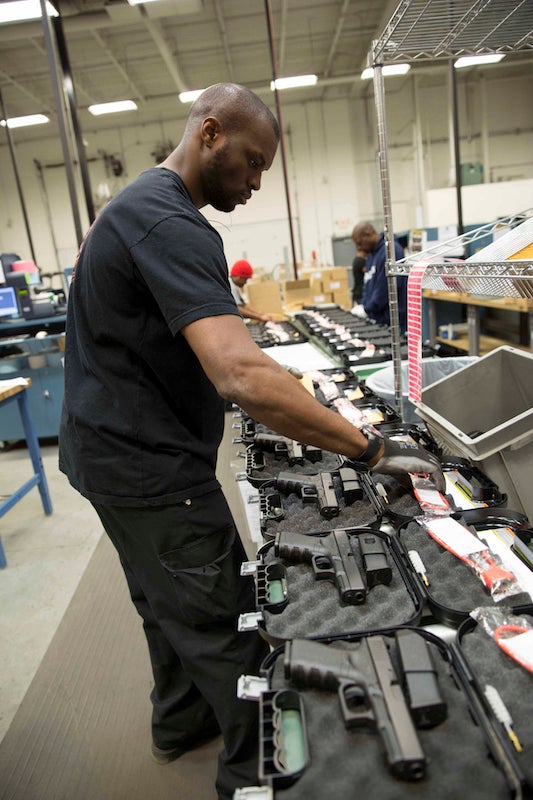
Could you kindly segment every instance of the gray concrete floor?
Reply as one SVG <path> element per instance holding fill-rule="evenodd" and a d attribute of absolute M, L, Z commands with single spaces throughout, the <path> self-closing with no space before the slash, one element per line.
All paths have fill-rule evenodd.
<path fill-rule="evenodd" d="M 34 488 L 15 506 L 0 519 L 0 533 L 8 565 L 0 571 L 0 740 L 4 737 L 65 612 L 86 566 L 102 533 L 100 522 L 91 505 L 73 489 L 57 466 L 57 441 L 41 441 L 41 454 L 54 509 L 51 516 L 44 515 L 38 488 Z M 9 449 L 0 450 L 0 492 L 3 497 L 8 496 L 32 476 L 32 466 L 26 447 L 21 444 Z"/>
<path fill-rule="evenodd" d="M 71 487 L 66 477 L 59 471 L 57 440 L 40 440 L 40 449 L 54 510 L 52 515 L 45 517 L 38 489 L 34 488 L 0 520 L 0 534 L 8 565 L 0 571 L 0 742 L 5 735 L 71 600 L 86 567 L 103 532 L 100 522 L 90 503 Z M 217 473 L 233 513 L 249 557 L 253 559 L 261 541 L 258 505 L 251 500 L 257 493 L 247 481 L 235 481 L 235 475 L 244 469 L 244 459 L 235 454 L 244 448 L 231 443 L 236 431 L 232 429 L 233 415 L 228 411 L 223 441 L 220 446 Z M 25 444 L 20 443 L 10 448 L 0 449 L 0 496 L 8 496 L 32 476 L 32 466 Z"/>

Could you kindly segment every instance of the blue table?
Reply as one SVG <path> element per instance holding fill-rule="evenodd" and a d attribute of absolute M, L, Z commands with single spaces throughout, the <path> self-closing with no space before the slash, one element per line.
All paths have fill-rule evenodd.
<path fill-rule="evenodd" d="M 52 515 L 53 509 L 46 478 L 42 462 L 39 445 L 30 410 L 26 391 L 31 382 L 26 379 L 24 383 L 17 385 L 12 382 L 0 382 L 0 411 L 6 405 L 13 402 L 17 402 L 27 444 L 34 472 L 33 476 L 28 480 L 9 497 L 0 503 L 0 519 L 34 487 L 38 486 L 45 515 Z M 6 567 L 7 562 L 2 544 L 0 539 L 0 568 Z"/>

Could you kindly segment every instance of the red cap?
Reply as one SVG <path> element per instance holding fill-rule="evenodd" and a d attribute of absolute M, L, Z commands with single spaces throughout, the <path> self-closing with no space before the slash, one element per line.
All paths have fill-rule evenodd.
<path fill-rule="evenodd" d="M 243 277 L 248 279 L 252 277 L 253 271 L 252 267 L 248 261 L 244 259 L 240 259 L 235 262 L 231 268 L 230 273 L 232 276 L 236 276 Z"/>

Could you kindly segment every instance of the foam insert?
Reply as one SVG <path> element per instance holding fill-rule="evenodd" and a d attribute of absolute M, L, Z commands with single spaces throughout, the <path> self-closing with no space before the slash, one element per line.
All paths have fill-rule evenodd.
<path fill-rule="evenodd" d="M 383 515 L 381 502 L 375 492 L 375 488 L 368 475 L 362 475 L 361 480 L 364 491 L 364 497 L 347 506 L 340 490 L 340 482 L 334 477 L 334 481 L 339 507 L 339 514 L 332 519 L 326 519 L 320 515 L 316 503 L 303 503 L 299 495 L 291 493 L 286 496 L 281 495 L 281 507 L 284 516 L 282 520 L 266 519 L 262 521 L 262 532 L 265 539 L 273 539 L 278 529 L 282 529 L 302 533 L 309 533 L 315 531 L 326 531 L 336 527 L 379 527 Z M 260 488 L 260 496 L 267 498 L 277 492 L 274 486 L 267 485 Z"/>
<path fill-rule="evenodd" d="M 431 537 L 417 522 L 412 521 L 399 528 L 398 537 L 405 551 L 416 550 L 422 559 L 430 585 L 426 590 L 429 604 L 436 618 L 448 624 L 457 626 L 477 606 L 496 604 L 487 590 L 471 568 L 435 541 Z M 514 606 L 531 604 L 530 594 L 522 593 L 506 600 Z"/>
<path fill-rule="evenodd" d="M 301 691 L 303 702 L 310 757 L 310 764 L 302 776 L 290 787 L 275 790 L 275 800 L 322 800 L 326 797 L 342 800 L 350 798 L 393 800 L 424 798 L 428 800 L 501 800 L 512 797 L 504 775 L 489 756 L 482 728 L 474 723 L 464 691 L 450 674 L 446 647 L 431 643 L 431 648 L 437 670 L 440 691 L 447 704 L 447 719 L 436 728 L 418 731 L 419 739 L 428 762 L 425 779 L 417 782 L 403 781 L 391 775 L 386 766 L 378 733 L 364 730 L 347 730 L 344 725 L 337 694 L 310 689 Z M 283 676 L 283 651 L 275 661 L 271 682 L 272 689 L 295 688 Z M 343 647 L 342 642 L 334 642 L 332 646 Z M 395 659 L 394 645 L 390 656 Z"/>
<path fill-rule="evenodd" d="M 273 542 L 266 545 L 262 551 L 263 564 L 282 563 L 286 568 L 288 603 L 281 613 L 273 613 L 265 609 L 263 613 L 265 634 L 272 641 L 278 642 L 285 639 L 340 635 L 399 625 L 416 624 L 420 613 L 420 602 L 387 545 L 387 537 L 381 537 L 388 552 L 388 561 L 392 571 L 392 582 L 388 585 L 376 585 L 367 592 L 366 601 L 360 605 L 350 605 L 342 603 L 336 586 L 328 580 L 316 580 L 311 564 L 298 564 L 275 556 Z M 352 550 L 362 573 L 362 565 L 357 541 L 358 534 L 348 537 L 355 540 Z"/>
<path fill-rule="evenodd" d="M 513 728 L 523 748 L 520 754 L 510 745 L 515 760 L 527 781 L 530 791 L 533 791 L 533 760 L 531 756 L 533 749 L 533 721 L 531 711 L 531 699 L 533 691 L 533 675 L 502 651 L 478 623 L 470 618 L 458 633 L 459 646 L 469 665 L 482 694 L 486 684 L 494 686 L 498 691 L 513 720 Z M 533 618 L 529 619 L 533 626 Z"/>

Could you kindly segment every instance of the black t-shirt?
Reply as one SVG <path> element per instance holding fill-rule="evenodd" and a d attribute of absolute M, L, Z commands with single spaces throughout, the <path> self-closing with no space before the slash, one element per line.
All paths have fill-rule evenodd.
<path fill-rule="evenodd" d="M 118 505 L 165 505 L 218 488 L 215 472 L 217 450 L 223 431 L 224 405 L 180 331 L 186 325 L 201 318 L 224 314 L 239 314 L 230 291 L 227 266 L 221 238 L 194 205 L 179 175 L 164 168 L 151 168 L 113 198 L 94 223 L 82 244 L 70 290 L 66 332 L 65 391 L 59 441 L 60 467 L 75 488 L 93 502 Z"/>

